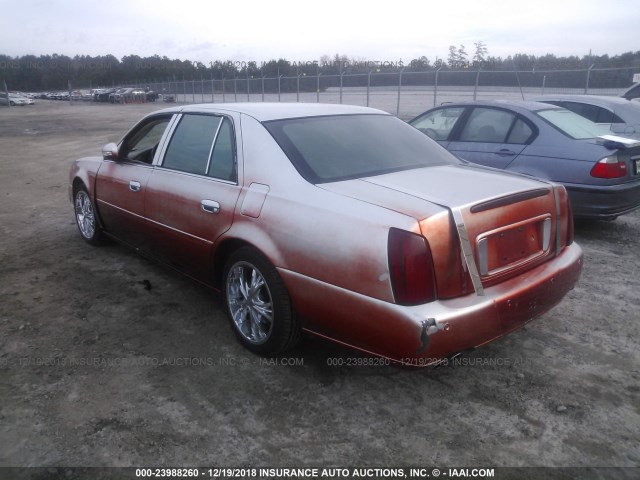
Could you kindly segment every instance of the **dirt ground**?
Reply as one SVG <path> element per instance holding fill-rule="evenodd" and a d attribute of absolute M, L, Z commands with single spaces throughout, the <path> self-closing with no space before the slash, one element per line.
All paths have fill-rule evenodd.
<path fill-rule="evenodd" d="M 457 364 L 434 369 L 413 369 L 390 366 L 345 366 L 360 355 L 318 339 L 308 338 L 288 356 L 267 362 L 245 351 L 235 339 L 216 294 L 117 245 L 91 247 L 79 238 L 67 192 L 67 173 L 72 159 L 99 154 L 102 144 L 116 140 L 145 113 L 164 105 L 79 105 L 42 101 L 31 107 L 0 108 L 0 466 L 215 466 L 219 467 L 384 466 L 529 466 L 640 467 L 640 314 L 640 211 L 611 222 L 578 222 L 575 235 L 585 254 L 585 269 L 579 285 L 558 307 L 518 332 L 463 357 Z M 615 473 L 632 479 L 640 471 L 626 468 Z"/>

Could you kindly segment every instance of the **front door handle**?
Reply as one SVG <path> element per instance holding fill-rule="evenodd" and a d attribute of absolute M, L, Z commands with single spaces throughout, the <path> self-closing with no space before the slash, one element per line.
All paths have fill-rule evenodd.
<path fill-rule="evenodd" d="M 216 214 L 219 213 L 220 209 L 220 205 L 217 201 L 209 200 L 202 200 L 201 203 L 202 210 L 208 213 Z"/>
<path fill-rule="evenodd" d="M 129 187 L 131 191 L 136 192 L 140 191 L 141 187 L 141 186 L 140 182 L 136 181 L 130 181 L 129 183 Z"/>

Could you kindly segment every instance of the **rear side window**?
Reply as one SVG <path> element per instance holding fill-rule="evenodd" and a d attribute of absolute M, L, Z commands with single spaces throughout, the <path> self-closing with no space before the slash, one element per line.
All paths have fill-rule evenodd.
<path fill-rule="evenodd" d="M 503 110 L 484 108 L 475 108 L 471 114 L 460 136 L 460 141 L 491 143 L 505 143 L 513 123 L 516 118 L 514 114 Z"/>
<path fill-rule="evenodd" d="M 534 133 L 530 126 L 526 122 L 519 118 L 518 118 L 513 125 L 511 131 L 508 136 L 507 143 L 512 144 L 526 144 Z"/>
<path fill-rule="evenodd" d="M 290 119 L 265 122 L 265 126 L 303 177 L 311 183 L 319 183 L 371 176 L 403 170 L 448 164 L 461 164 L 462 162 L 407 123 L 389 115 L 337 115 L 331 116 Z"/>
<path fill-rule="evenodd" d="M 218 132 L 213 151 L 209 164 L 207 175 L 216 178 L 235 182 L 237 178 L 236 173 L 235 150 L 235 141 L 231 122 L 228 118 L 224 118 Z"/>

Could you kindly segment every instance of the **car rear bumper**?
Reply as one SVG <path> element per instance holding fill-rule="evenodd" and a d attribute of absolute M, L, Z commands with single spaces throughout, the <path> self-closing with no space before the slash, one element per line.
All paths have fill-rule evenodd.
<path fill-rule="evenodd" d="M 573 209 L 574 218 L 590 218 L 607 220 L 632 211 L 640 207 L 640 181 L 635 181 L 624 184 L 611 186 L 593 186 L 564 184 L 568 192 Z"/>
<path fill-rule="evenodd" d="M 303 320 L 303 328 L 310 332 L 369 353 L 385 357 L 404 364 L 421 366 L 434 363 L 439 359 L 486 344 L 522 326 L 551 309 L 576 285 L 582 270 L 582 250 L 575 243 L 563 250 L 559 256 L 516 277 L 484 290 L 484 296 L 471 295 L 417 306 L 401 306 L 368 297 L 283 269 L 278 270 L 288 288 L 297 313 Z"/>

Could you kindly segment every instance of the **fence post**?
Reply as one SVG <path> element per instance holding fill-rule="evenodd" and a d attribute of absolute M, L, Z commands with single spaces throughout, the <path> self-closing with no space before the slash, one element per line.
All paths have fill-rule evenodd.
<path fill-rule="evenodd" d="M 370 70 L 368 74 L 367 88 L 366 99 L 366 106 L 369 107 L 370 101 L 370 84 L 372 71 Z"/>
<path fill-rule="evenodd" d="M 250 82 L 248 68 L 247 69 L 247 75 L 246 73 L 247 79 L 247 101 L 250 102 Z"/>
<path fill-rule="evenodd" d="M 477 96 L 477 92 L 479 81 L 480 72 L 480 68 L 478 68 L 474 89 L 473 100 L 476 101 Z"/>
<path fill-rule="evenodd" d="M 281 79 L 282 75 L 278 75 L 278 101 L 280 104 L 281 100 Z"/>
<path fill-rule="evenodd" d="M 345 72 L 341 71 L 340 76 L 340 104 L 344 103 L 343 102 L 343 77 L 344 73 Z"/>
<path fill-rule="evenodd" d="M 225 80 L 223 74 L 222 77 L 222 87 L 223 103 L 226 103 L 225 84 Z"/>
<path fill-rule="evenodd" d="M 237 76 L 234 76 L 234 102 L 237 102 Z"/>
<path fill-rule="evenodd" d="M 204 80 L 202 76 L 201 79 L 201 103 L 204 103 Z"/>
<path fill-rule="evenodd" d="M 525 99 L 521 84 L 519 77 L 519 73 L 516 69 L 515 72 L 515 73 L 519 89 L 521 94 L 522 100 L 526 100 Z"/>
<path fill-rule="evenodd" d="M 264 104 L 265 98 L 265 76 L 263 73 L 261 82 L 262 88 L 262 101 Z"/>
<path fill-rule="evenodd" d="M 214 103 L 215 103 L 214 90 L 215 92 L 215 85 L 213 76 L 213 72 L 211 75 L 211 102 Z"/>
<path fill-rule="evenodd" d="M 442 68 L 442 66 L 436 70 L 434 88 L 434 94 L 433 105 L 435 108 L 437 101 L 438 79 L 438 77 L 439 73 Z"/>
<path fill-rule="evenodd" d="M 590 74 L 592 69 L 594 68 L 595 64 L 591 64 L 587 71 L 586 82 L 584 92 L 584 94 L 587 94 L 589 88 Z"/>
<path fill-rule="evenodd" d="M 397 107 L 396 116 L 399 116 L 400 106 L 401 90 L 402 80 L 402 76 L 404 71 L 406 67 L 404 67 L 400 70 L 399 77 L 398 86 L 397 103 Z"/>
<path fill-rule="evenodd" d="M 296 102 L 299 102 L 300 84 L 299 86 L 300 75 L 298 73 L 296 76 Z"/>
<path fill-rule="evenodd" d="M 192 103 L 195 104 L 195 79 L 192 79 Z"/>
<path fill-rule="evenodd" d="M 542 90 L 541 95 L 544 96 L 545 92 L 546 79 L 546 75 L 544 75 L 542 81 Z"/>
<path fill-rule="evenodd" d="M 320 103 L 320 75 L 321 75 L 318 70 L 317 73 L 317 103 Z"/>

